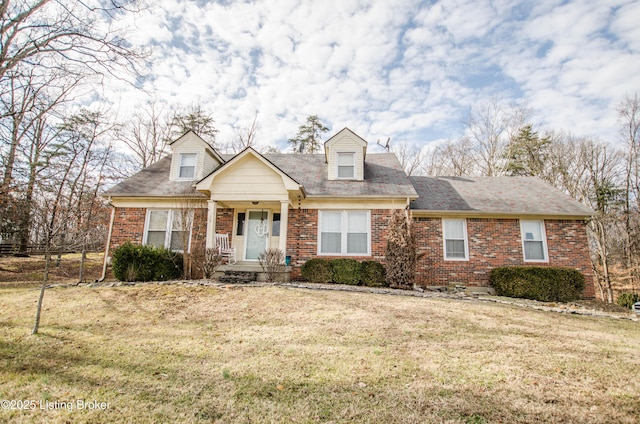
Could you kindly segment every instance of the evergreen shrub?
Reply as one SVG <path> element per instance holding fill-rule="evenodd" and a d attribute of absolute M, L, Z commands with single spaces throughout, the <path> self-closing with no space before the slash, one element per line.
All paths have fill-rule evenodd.
<path fill-rule="evenodd" d="M 331 282 L 332 276 L 331 266 L 329 260 L 321 258 L 314 258 L 306 261 L 301 268 L 301 275 L 304 280 L 315 283 L 327 283 Z"/>
<path fill-rule="evenodd" d="M 158 248 L 146 245 L 138 245 L 130 242 L 126 242 L 114 250 L 112 261 L 112 270 L 115 278 L 121 281 L 162 281 L 179 278 L 182 274 L 182 254 L 163 248 Z"/>
<path fill-rule="evenodd" d="M 492 269 L 490 273 L 490 283 L 495 288 L 498 295 L 519 298 L 523 298 L 549 302 L 566 302 L 580 299 L 585 286 L 585 276 L 576 270 L 568 268 L 523 266 L 514 266 L 512 267 L 500 267 Z"/>
<path fill-rule="evenodd" d="M 386 281 L 385 270 L 384 266 L 380 262 L 374 261 L 361 261 L 360 279 L 360 283 L 363 285 L 373 287 L 384 287 L 388 285 Z"/>
<path fill-rule="evenodd" d="M 357 285 L 360 283 L 361 277 L 361 263 L 353 259 L 343 258 L 329 260 L 330 262 L 332 273 L 332 282 L 340 284 Z"/>

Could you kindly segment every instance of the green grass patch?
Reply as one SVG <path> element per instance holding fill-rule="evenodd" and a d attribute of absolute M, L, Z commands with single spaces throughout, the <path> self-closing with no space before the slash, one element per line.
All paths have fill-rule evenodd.
<path fill-rule="evenodd" d="M 56 288 L 46 292 L 40 335 L 30 336 L 38 291 L 26 288 L 0 290 L 0 399 L 30 399 L 45 402 L 85 400 L 109 403 L 106 410 L 0 410 L 0 422 L 94 422 L 194 422 L 374 422 L 397 423 L 422 422 L 478 423 L 491 422 L 635 422 L 640 412 L 640 362 L 636 353 L 640 340 L 637 322 L 566 315 L 529 310 L 505 305 L 355 293 L 296 290 L 275 287 L 227 289 L 223 288 L 149 285 L 134 287 L 102 288 Z"/>

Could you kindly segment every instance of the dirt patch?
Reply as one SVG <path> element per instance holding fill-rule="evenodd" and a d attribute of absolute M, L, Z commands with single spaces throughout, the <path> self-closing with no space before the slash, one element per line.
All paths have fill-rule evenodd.
<path fill-rule="evenodd" d="M 33 255 L 28 257 L 0 257 L 0 287 L 12 287 L 36 285 L 42 282 L 44 275 L 45 261 L 43 255 Z M 59 263 L 56 257 L 52 258 L 49 276 L 49 280 L 53 283 L 67 283 L 78 282 L 80 263 L 80 254 L 66 254 L 61 257 Z M 83 281 L 94 281 L 100 278 L 102 273 L 102 269 L 103 253 L 89 253 L 85 262 L 85 268 Z"/>

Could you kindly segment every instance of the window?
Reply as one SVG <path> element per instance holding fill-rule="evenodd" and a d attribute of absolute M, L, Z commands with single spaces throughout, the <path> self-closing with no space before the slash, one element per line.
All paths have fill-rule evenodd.
<path fill-rule="evenodd" d="M 243 212 L 239 212 L 237 215 L 237 220 L 236 235 L 241 236 L 243 235 L 244 225 L 246 214 Z"/>
<path fill-rule="evenodd" d="M 546 239 L 543 221 L 536 220 L 534 221 L 526 221 L 520 221 L 523 246 L 524 258 L 525 261 L 540 262 L 547 262 L 547 257 Z"/>
<path fill-rule="evenodd" d="M 273 214 L 272 227 L 271 236 L 276 237 L 280 236 L 280 230 L 281 214 L 279 213 L 275 213 Z"/>
<path fill-rule="evenodd" d="M 189 246 L 190 231 L 185 231 L 186 227 L 190 227 L 190 221 L 192 221 L 192 214 L 181 210 L 148 210 L 146 222 L 145 244 L 157 247 L 165 247 L 173 250 L 182 251 L 185 240 L 188 247 Z M 187 221 L 183 226 L 183 216 Z M 186 234 L 187 240 L 182 239 Z"/>
<path fill-rule="evenodd" d="M 195 153 L 180 153 L 180 162 L 179 173 L 178 177 L 181 179 L 192 179 L 195 177 L 195 173 L 197 154 Z"/>
<path fill-rule="evenodd" d="M 444 255 L 446 260 L 468 260 L 468 245 L 466 223 L 466 219 L 443 219 Z"/>
<path fill-rule="evenodd" d="M 355 179 L 355 153 L 337 153 L 337 162 L 338 166 L 337 173 L 337 177 L 340 179 Z"/>
<path fill-rule="evenodd" d="M 319 211 L 319 254 L 350 255 L 370 255 L 370 213 L 367 211 Z"/>

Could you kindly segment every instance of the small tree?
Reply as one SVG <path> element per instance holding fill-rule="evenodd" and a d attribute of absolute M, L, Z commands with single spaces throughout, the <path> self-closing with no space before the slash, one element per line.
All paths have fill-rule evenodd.
<path fill-rule="evenodd" d="M 300 126 L 295 137 L 288 140 L 289 144 L 291 144 L 294 152 L 297 153 L 314 153 L 320 150 L 320 145 L 321 135 L 330 130 L 319 119 L 317 115 L 312 115 L 307 117 L 306 124 Z"/>
<path fill-rule="evenodd" d="M 270 248 L 259 254 L 258 260 L 261 266 L 265 274 L 266 274 L 267 282 L 273 283 L 280 274 L 284 272 L 286 268 L 285 261 L 285 255 L 283 251 L 274 248 Z"/>
<path fill-rule="evenodd" d="M 415 235 L 412 230 L 411 222 L 407 211 L 400 210 L 396 210 L 392 215 L 389 222 L 389 228 L 386 255 L 386 280 L 388 285 L 393 288 L 412 289 L 415 278 L 415 272 L 417 257 L 417 251 Z"/>
<path fill-rule="evenodd" d="M 204 252 L 204 257 L 202 265 L 202 272 L 203 276 L 206 280 L 210 280 L 214 278 L 215 273 L 218 268 L 222 263 L 222 257 L 218 249 L 214 248 L 206 248 Z"/>

